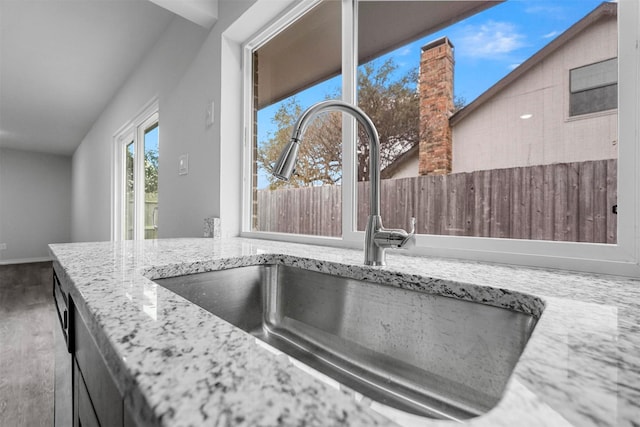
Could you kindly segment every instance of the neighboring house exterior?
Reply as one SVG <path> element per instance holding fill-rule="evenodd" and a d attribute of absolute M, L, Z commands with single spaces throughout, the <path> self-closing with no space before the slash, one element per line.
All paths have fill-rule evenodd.
<path fill-rule="evenodd" d="M 423 123 L 429 123 L 419 145 L 406 153 L 389 166 L 383 176 L 397 178 L 410 176 L 493 169 L 617 158 L 617 3 L 603 3 L 485 92 L 464 108 L 453 114 L 453 44 L 445 38 L 434 41 L 423 47 L 420 75 L 421 115 Z"/>

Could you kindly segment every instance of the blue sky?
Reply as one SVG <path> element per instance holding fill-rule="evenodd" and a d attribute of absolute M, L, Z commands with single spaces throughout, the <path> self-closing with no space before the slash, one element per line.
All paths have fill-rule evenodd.
<path fill-rule="evenodd" d="M 392 56 L 399 67 L 396 73 L 400 75 L 417 66 L 419 60 L 421 47 L 427 43 L 442 36 L 448 36 L 455 48 L 454 92 L 456 97 L 462 97 L 468 104 L 524 61 L 598 6 L 603 0 L 508 0 L 503 3 L 391 52 L 375 61 L 383 61 Z M 326 94 L 335 93 L 342 82 L 339 76 L 295 95 L 304 108 L 325 98 Z M 278 103 L 258 111 L 258 141 L 265 141 L 274 129 L 271 118 L 281 104 Z M 266 177 L 260 175 L 258 187 L 262 188 L 268 184 Z"/>
<path fill-rule="evenodd" d="M 158 151 L 159 132 L 159 128 L 157 125 L 154 129 L 146 133 L 144 143 L 145 141 L 145 151 L 149 151 L 154 150 Z"/>

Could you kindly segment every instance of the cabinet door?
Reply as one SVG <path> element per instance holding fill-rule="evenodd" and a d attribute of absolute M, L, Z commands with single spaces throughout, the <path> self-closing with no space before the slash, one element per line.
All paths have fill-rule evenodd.
<path fill-rule="evenodd" d="M 100 424 L 96 415 L 84 381 L 76 363 L 74 363 L 74 396 L 75 400 L 74 405 L 74 427 L 100 427 Z"/>
<path fill-rule="evenodd" d="M 124 419 L 123 423 L 124 427 L 137 427 L 137 425 L 134 420 L 131 411 L 126 403 L 124 405 Z"/>
<path fill-rule="evenodd" d="M 86 387 L 87 395 L 91 404 L 92 404 L 100 426 L 105 427 L 123 427 L 123 400 L 118 389 L 94 340 L 76 308 L 74 306 L 74 344 L 75 348 L 74 357 L 79 371 Z"/>

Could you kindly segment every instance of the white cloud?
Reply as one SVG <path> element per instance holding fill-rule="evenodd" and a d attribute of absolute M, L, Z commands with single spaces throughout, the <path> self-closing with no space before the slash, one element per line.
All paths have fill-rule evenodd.
<path fill-rule="evenodd" d="M 396 55 L 401 56 L 407 56 L 411 54 L 412 52 L 410 48 L 408 47 L 406 47 Z"/>
<path fill-rule="evenodd" d="M 542 38 L 547 39 L 552 38 L 559 34 L 559 32 L 557 31 L 552 31 L 542 36 Z"/>
<path fill-rule="evenodd" d="M 489 21 L 481 25 L 470 25 L 461 29 L 460 33 L 452 37 L 456 50 L 456 54 L 477 58 L 490 59 L 499 59 L 524 46 L 525 36 L 517 32 L 516 26 L 508 22 Z"/>
<path fill-rule="evenodd" d="M 510 64 L 508 68 L 510 69 L 508 70 L 513 70 L 522 64 L 520 63 L 513 63 L 515 64 Z"/>

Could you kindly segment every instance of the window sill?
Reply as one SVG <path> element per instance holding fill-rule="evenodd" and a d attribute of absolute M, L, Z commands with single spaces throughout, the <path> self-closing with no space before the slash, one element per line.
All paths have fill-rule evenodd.
<path fill-rule="evenodd" d="M 610 110 L 602 111 L 598 112 L 590 113 L 574 116 L 570 116 L 565 119 L 565 123 L 571 122 L 589 119 L 606 116 L 614 115 L 618 115 L 618 109 L 614 109 Z"/>
<path fill-rule="evenodd" d="M 401 254 L 412 256 L 467 260 L 539 268 L 548 268 L 588 273 L 606 274 L 615 276 L 640 277 L 640 268 L 631 255 L 626 253 L 619 245 L 556 241 L 510 239 L 429 235 L 417 235 L 417 245 L 409 250 L 389 250 L 388 253 Z M 363 249 L 364 232 L 353 232 L 349 239 L 280 233 L 258 232 L 241 232 L 240 237 L 340 248 Z"/>

